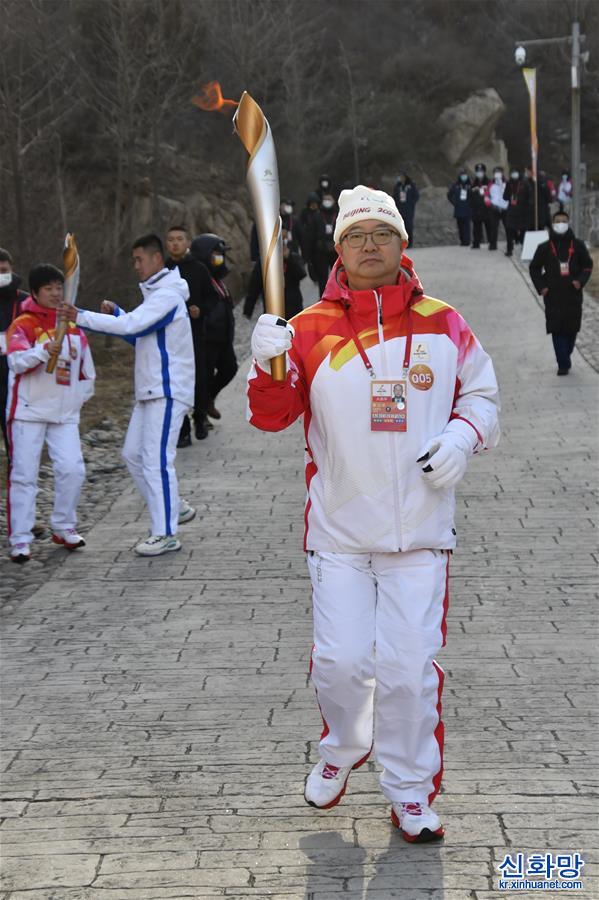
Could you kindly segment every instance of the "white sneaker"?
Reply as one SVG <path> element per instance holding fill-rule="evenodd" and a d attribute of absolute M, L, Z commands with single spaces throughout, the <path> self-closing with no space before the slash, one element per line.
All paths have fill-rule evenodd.
<path fill-rule="evenodd" d="M 178 519 L 178 524 L 184 524 L 194 519 L 196 515 L 196 509 L 191 506 L 184 498 L 180 498 L 179 514 Z"/>
<path fill-rule="evenodd" d="M 55 531 L 52 535 L 52 542 L 59 545 L 65 546 L 66 549 L 70 550 L 74 550 L 81 547 L 85 547 L 86 543 L 82 536 L 77 533 L 75 529 L 67 529 L 62 531 Z"/>
<path fill-rule="evenodd" d="M 136 553 L 143 556 L 155 556 L 163 554 L 170 551 L 177 551 L 181 549 L 181 544 L 179 540 L 175 535 L 167 536 L 157 536 L 153 535 L 141 542 L 135 548 Z"/>
<path fill-rule="evenodd" d="M 444 829 L 437 814 L 427 805 L 416 802 L 409 802 L 405 803 L 392 803 L 391 823 L 400 830 L 404 839 L 409 842 L 426 842 L 440 840 L 444 835 Z"/>
<path fill-rule="evenodd" d="M 334 766 L 321 759 L 308 776 L 306 780 L 304 795 L 306 801 L 309 805 L 322 809 L 329 809 L 337 805 L 345 793 L 348 779 L 351 771 L 361 766 L 368 759 L 369 753 L 353 765 L 341 767 Z"/>
<path fill-rule="evenodd" d="M 14 545 L 11 549 L 10 554 L 12 562 L 19 564 L 26 563 L 30 558 L 31 554 L 29 544 L 25 543 L 21 543 Z"/>

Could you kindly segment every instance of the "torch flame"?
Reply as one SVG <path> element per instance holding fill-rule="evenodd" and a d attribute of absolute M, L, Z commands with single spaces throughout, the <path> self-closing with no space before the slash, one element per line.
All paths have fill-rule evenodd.
<path fill-rule="evenodd" d="M 231 109 L 236 109 L 239 103 L 229 99 L 223 98 L 221 87 L 219 81 L 212 81 L 202 85 L 201 84 L 199 93 L 192 98 L 192 103 L 204 111 L 218 111 L 227 115 Z"/>

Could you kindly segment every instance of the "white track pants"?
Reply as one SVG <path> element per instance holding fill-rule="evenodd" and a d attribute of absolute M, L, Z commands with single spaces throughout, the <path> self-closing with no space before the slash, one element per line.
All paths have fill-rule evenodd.
<path fill-rule="evenodd" d="M 432 658 L 444 644 L 449 552 L 423 549 L 410 552 L 363 554 L 307 553 L 313 592 L 314 644 L 312 655 L 312 676 L 324 725 L 319 752 L 326 761 L 338 766 L 352 765 L 368 755 L 374 743 L 376 761 L 382 766 L 381 789 L 391 802 L 431 802 L 438 791 L 442 775 L 443 727 L 440 716 L 443 671 Z"/>
<path fill-rule="evenodd" d="M 10 545 L 14 546 L 20 543 L 30 543 L 33 539 L 32 528 L 35 521 L 36 498 L 38 490 L 38 477 L 41 453 L 45 441 L 53 465 L 54 479 L 54 503 L 50 521 L 53 531 L 75 528 L 77 521 L 76 509 L 85 475 L 85 468 L 80 446 L 79 427 L 77 423 L 56 424 L 41 422 L 14 420 L 8 425 L 8 433 L 11 450 L 11 460 L 8 479 L 8 502 L 7 507 Z"/>
<path fill-rule="evenodd" d="M 177 533 L 179 509 L 178 483 L 175 468 L 176 445 L 181 426 L 187 407 L 179 401 L 165 398 L 138 402 L 134 405 L 125 440 L 122 455 L 141 495 L 146 503 L 150 514 L 152 535 L 173 535 Z"/>

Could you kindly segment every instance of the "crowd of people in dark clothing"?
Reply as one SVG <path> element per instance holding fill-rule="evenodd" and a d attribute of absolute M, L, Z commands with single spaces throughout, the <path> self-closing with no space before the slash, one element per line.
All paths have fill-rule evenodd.
<path fill-rule="evenodd" d="M 323 293 L 330 272 L 336 260 L 334 233 L 338 212 L 337 195 L 329 175 L 323 174 L 319 177 L 316 189 L 308 194 L 305 207 L 297 215 L 294 201 L 286 198 L 281 199 L 280 212 L 282 224 L 285 288 L 285 302 L 286 318 L 290 318 L 302 309 L 301 281 L 307 274 L 318 286 L 319 294 Z M 393 197 L 405 224 L 409 237 L 409 247 L 413 242 L 415 209 L 419 194 L 415 184 L 405 171 L 398 175 L 393 191 Z M 250 240 L 250 255 L 253 265 L 243 306 L 243 314 L 250 319 L 262 294 L 262 280 L 259 248 L 256 228 L 253 224 Z"/>
<path fill-rule="evenodd" d="M 512 256 L 515 244 L 521 244 L 527 231 L 545 229 L 551 222 L 551 213 L 558 210 L 568 212 L 572 197 L 572 183 L 569 172 L 564 170 L 557 185 L 543 170 L 538 173 L 535 203 L 535 183 L 532 170 L 528 165 L 521 169 L 513 166 L 507 178 L 501 166 L 495 166 L 490 179 L 485 163 L 477 163 L 472 179 L 465 168 L 460 169 L 454 182 L 447 191 L 447 198 L 453 207 L 460 245 L 478 249 L 486 241 L 489 250 L 497 250 L 500 225 L 504 228 L 506 240 L 506 256 Z"/>

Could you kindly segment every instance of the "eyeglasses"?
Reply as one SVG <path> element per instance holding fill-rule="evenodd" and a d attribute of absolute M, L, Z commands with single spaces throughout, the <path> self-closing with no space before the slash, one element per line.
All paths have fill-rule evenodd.
<path fill-rule="evenodd" d="M 341 239 L 341 242 L 346 241 L 351 249 L 362 249 L 366 244 L 367 239 L 370 235 L 375 246 L 383 246 L 389 244 L 393 237 L 397 235 L 396 231 L 386 228 L 380 228 L 370 232 L 354 231 L 344 235 Z"/>

